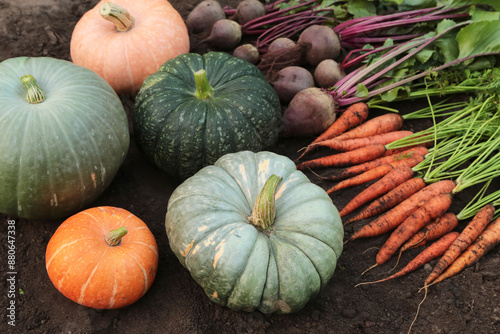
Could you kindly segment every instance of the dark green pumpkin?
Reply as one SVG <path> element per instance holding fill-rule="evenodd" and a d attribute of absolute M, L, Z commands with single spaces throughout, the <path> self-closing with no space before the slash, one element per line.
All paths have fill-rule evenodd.
<path fill-rule="evenodd" d="M 257 151 L 270 147 L 276 143 L 281 119 L 281 108 L 277 94 L 256 66 L 226 53 L 218 52 L 211 52 L 201 55 L 192 53 L 179 56 L 164 63 L 157 72 L 149 76 L 144 82 L 136 98 L 136 108 L 133 116 L 135 140 L 147 159 L 169 174 L 183 179 L 192 175 L 204 166 L 212 164 L 219 158 L 225 154 L 244 150 Z"/>

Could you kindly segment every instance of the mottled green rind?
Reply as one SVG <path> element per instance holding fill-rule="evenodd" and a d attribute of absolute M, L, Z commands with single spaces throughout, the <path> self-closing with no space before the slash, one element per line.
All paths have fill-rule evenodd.
<path fill-rule="evenodd" d="M 295 169 L 295 165 L 289 158 L 269 152 L 256 153 L 245 151 L 223 156 L 214 165 L 205 167 L 182 183 L 174 192 L 169 200 L 165 225 L 170 246 L 179 260 L 190 272 L 192 276 L 203 288 L 208 297 L 216 303 L 237 310 L 252 311 L 257 309 L 265 313 L 289 313 L 298 311 L 328 283 L 334 272 L 338 258 L 342 252 L 344 231 L 339 214 L 329 197 L 323 189 L 311 183 L 303 173 Z M 255 201 L 265 182 L 273 174 L 283 178 L 276 194 L 276 218 L 269 233 L 260 231 L 249 223 L 247 217 L 251 215 Z"/>
<path fill-rule="evenodd" d="M 21 57 L 5 60 L 0 65 L 0 213 L 30 219 L 55 219 L 69 216 L 88 206 L 108 187 L 126 156 L 130 139 L 127 117 L 119 98 L 106 81 L 92 71 L 67 61 L 46 57 L 32 58 Z M 25 74 L 33 75 L 47 96 L 44 102 L 32 105 L 26 101 L 26 90 L 20 79 Z"/>
<path fill-rule="evenodd" d="M 252 64 L 223 52 L 210 52 L 202 55 L 192 53 L 181 55 L 164 63 L 157 72 L 149 76 L 144 82 L 136 98 L 136 105 L 133 117 L 135 139 L 140 149 L 146 158 L 168 174 L 183 179 L 191 176 L 204 166 L 212 164 L 223 155 L 244 150 L 257 151 L 269 148 L 277 142 L 281 117 L 281 108 L 278 96 L 257 67 Z M 209 83 L 215 91 L 211 99 L 199 100 L 195 95 L 196 89 L 194 73 L 205 68 Z"/>

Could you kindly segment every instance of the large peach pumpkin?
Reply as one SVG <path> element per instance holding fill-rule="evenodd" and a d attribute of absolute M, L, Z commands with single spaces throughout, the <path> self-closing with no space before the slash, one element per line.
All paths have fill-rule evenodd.
<path fill-rule="evenodd" d="M 190 48 L 189 37 L 185 23 L 180 15 L 167 0 L 114 0 L 110 2 L 102 0 L 92 9 L 85 13 L 76 25 L 71 38 L 71 56 L 74 63 L 88 68 L 96 72 L 107 81 L 117 93 L 134 94 L 138 92 L 145 78 L 156 71 L 164 62 L 181 54 L 188 53 Z"/>

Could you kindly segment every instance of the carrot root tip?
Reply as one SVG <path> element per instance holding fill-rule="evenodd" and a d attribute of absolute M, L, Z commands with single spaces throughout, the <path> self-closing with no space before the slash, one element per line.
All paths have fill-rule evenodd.
<path fill-rule="evenodd" d="M 375 264 L 372 266 L 368 268 L 359 275 L 362 276 L 367 272 L 372 269 L 378 266 L 377 262 L 376 264 Z"/>
<path fill-rule="evenodd" d="M 421 306 L 425 300 L 427 295 L 427 285 L 425 285 L 424 288 L 425 288 L 425 292 L 424 296 L 422 300 L 418 305 L 416 313 L 414 318 L 410 325 L 408 332 L 408 334 L 410 333 L 413 326 L 417 319 L 419 312 Z"/>
<path fill-rule="evenodd" d="M 374 249 L 377 250 L 380 248 L 378 247 L 371 247 L 367 249 L 361 254 L 364 254 L 369 251 Z"/>

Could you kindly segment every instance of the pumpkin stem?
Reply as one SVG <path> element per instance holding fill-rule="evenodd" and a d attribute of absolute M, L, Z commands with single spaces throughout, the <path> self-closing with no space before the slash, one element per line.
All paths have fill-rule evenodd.
<path fill-rule="evenodd" d="M 119 228 L 114 230 L 109 231 L 106 235 L 105 238 L 106 243 L 111 246 L 115 246 L 117 245 L 121 242 L 121 238 L 127 234 L 128 232 L 126 226 L 123 226 Z"/>
<path fill-rule="evenodd" d="M 33 104 L 37 104 L 42 102 L 45 101 L 46 97 L 45 93 L 44 93 L 39 84 L 33 76 L 28 74 L 21 77 L 21 81 L 27 91 L 26 99 L 29 103 Z"/>
<path fill-rule="evenodd" d="M 129 30 L 133 27 L 134 23 L 134 19 L 127 10 L 111 2 L 103 2 L 100 7 L 99 11 L 102 17 L 107 20 L 113 23 L 118 31 L 124 32 Z"/>
<path fill-rule="evenodd" d="M 206 99 L 210 99 L 213 95 L 213 89 L 208 82 L 206 71 L 202 69 L 194 73 L 196 88 L 195 96 L 199 99 L 206 100 Z"/>
<path fill-rule="evenodd" d="M 268 230 L 273 223 L 276 215 L 275 206 L 275 194 L 279 185 L 283 179 L 273 174 L 268 179 L 264 185 L 256 200 L 250 219 L 251 223 L 256 226 L 261 230 Z"/>

